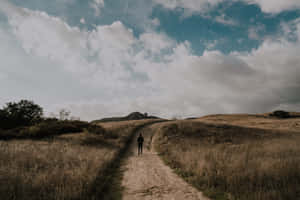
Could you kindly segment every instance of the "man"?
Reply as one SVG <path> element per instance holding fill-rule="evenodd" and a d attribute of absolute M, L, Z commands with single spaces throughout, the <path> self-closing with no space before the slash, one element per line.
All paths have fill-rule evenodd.
<path fill-rule="evenodd" d="M 144 139 L 141 133 L 140 134 L 138 138 L 137 137 L 138 147 L 138 155 L 142 154 L 143 152 L 143 145 Z"/>

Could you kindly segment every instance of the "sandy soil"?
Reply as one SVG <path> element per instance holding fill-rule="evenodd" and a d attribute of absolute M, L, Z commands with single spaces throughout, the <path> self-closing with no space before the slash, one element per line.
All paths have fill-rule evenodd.
<path fill-rule="evenodd" d="M 142 156 L 137 156 L 137 147 L 136 140 L 132 143 L 127 161 L 123 167 L 124 171 L 124 177 L 122 183 L 124 190 L 123 199 L 126 200 L 186 200 L 208 200 L 208 198 L 204 197 L 203 194 L 188 184 L 182 179 L 175 174 L 168 166 L 166 166 L 157 154 L 152 147 L 152 141 L 153 131 L 145 131 L 146 128 L 141 130 L 145 139 L 144 152 Z"/>

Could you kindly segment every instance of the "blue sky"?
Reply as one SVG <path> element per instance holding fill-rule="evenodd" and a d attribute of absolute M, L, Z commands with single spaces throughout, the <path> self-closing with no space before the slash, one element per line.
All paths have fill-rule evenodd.
<path fill-rule="evenodd" d="M 258 4 L 251 4 L 241 1 L 225 1 L 220 3 L 212 9 L 204 13 L 194 13 L 185 15 L 184 8 L 177 8 L 173 10 L 167 9 L 159 4 L 155 5 L 153 2 L 145 0 L 138 1 L 134 0 L 128 0 L 122 1 L 118 0 L 110 1 L 104 1 L 105 8 L 99 8 L 101 15 L 95 15 L 95 9 L 91 6 L 93 0 L 86 1 L 78 0 L 52 1 L 28 0 L 11 0 L 15 5 L 33 10 L 43 11 L 53 16 L 57 16 L 64 20 L 71 26 L 77 26 L 84 29 L 93 29 L 95 25 L 109 25 L 116 21 L 120 21 L 125 25 L 133 30 L 136 35 L 142 34 L 149 25 L 151 19 L 158 19 L 160 23 L 155 29 L 166 34 L 179 42 L 190 41 L 196 54 L 202 54 L 206 47 L 207 43 L 213 43 L 217 40 L 219 41 L 214 48 L 220 50 L 225 53 L 229 53 L 233 51 L 250 51 L 260 45 L 265 37 L 271 37 L 280 34 L 280 26 L 281 22 L 288 22 L 296 19 L 300 17 L 300 11 L 297 9 L 290 9 L 277 13 L 269 13 L 263 12 Z M 257 38 L 249 37 L 249 28 L 256 29 Z M 87 22 L 85 24 L 79 23 L 82 18 Z M 224 17 L 224 22 L 217 20 Z"/>
<path fill-rule="evenodd" d="M 300 110 L 300 96 L 296 94 L 300 87 L 298 79 L 300 65 L 297 51 L 300 47 L 300 2 L 296 0 L 279 0 L 275 2 L 268 0 L 105 0 L 55 0 L 51 1 L 41 0 L 1 0 L 0 5 L 0 43 L 1 47 L 0 84 L 6 86 L 0 99 L 1 106 L 8 101 L 29 98 L 43 105 L 48 113 L 64 108 L 70 109 L 74 115 L 89 120 L 106 116 L 125 114 L 138 110 L 168 117 L 178 117 L 199 116 L 212 113 L 263 112 L 280 109 Z"/>

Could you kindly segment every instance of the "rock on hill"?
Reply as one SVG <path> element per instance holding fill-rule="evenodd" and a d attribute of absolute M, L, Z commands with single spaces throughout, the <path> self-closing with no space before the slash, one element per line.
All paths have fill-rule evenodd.
<path fill-rule="evenodd" d="M 94 123 L 105 122 L 122 121 L 134 120 L 151 119 L 159 119 L 158 117 L 154 116 L 148 116 L 148 114 L 147 113 L 143 114 L 139 112 L 134 112 L 124 117 L 118 117 L 104 118 L 99 120 L 95 120 L 91 122 Z"/>

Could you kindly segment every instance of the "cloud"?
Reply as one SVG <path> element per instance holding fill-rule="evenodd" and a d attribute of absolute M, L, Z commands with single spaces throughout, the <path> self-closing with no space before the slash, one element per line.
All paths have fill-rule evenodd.
<path fill-rule="evenodd" d="M 67 101 L 71 99 L 78 100 L 76 96 L 76 90 L 84 91 L 82 86 L 78 83 L 78 79 L 66 73 L 65 71 L 58 63 L 48 60 L 29 55 L 25 52 L 20 43 L 13 34 L 11 29 L 7 25 L 0 24 L 0 57 L 1 61 L 0 70 L 0 74 L 5 78 L 0 80 L 0 84 L 2 85 L 1 90 L 0 104 L 2 105 L 6 102 L 19 100 L 23 98 L 35 100 L 35 101 L 48 109 L 51 104 L 58 102 Z M 88 94 L 88 89 L 85 90 L 84 94 Z"/>
<path fill-rule="evenodd" d="M 81 18 L 80 21 L 81 24 L 85 24 L 85 19 L 83 18 Z"/>
<path fill-rule="evenodd" d="M 185 15 L 190 15 L 194 13 L 199 13 L 207 11 L 215 6 L 219 3 L 223 1 L 224 0 L 154 0 L 154 2 L 158 4 L 163 6 L 164 8 L 172 10 L 179 9 L 184 9 L 185 13 Z"/>
<path fill-rule="evenodd" d="M 162 33 L 148 32 L 143 34 L 142 34 L 139 39 L 142 43 L 144 46 L 144 50 L 148 50 L 152 52 L 151 53 L 155 54 L 159 54 L 163 49 L 169 49 L 174 43 L 175 42 L 166 35 Z"/>
<path fill-rule="evenodd" d="M 90 7 L 94 9 L 95 13 L 95 16 L 100 16 L 101 10 L 104 6 L 104 0 L 92 0 L 92 2 L 90 2 Z"/>
<path fill-rule="evenodd" d="M 285 33 L 283 37 L 264 39 L 260 47 L 248 53 L 236 52 L 226 55 L 216 50 L 205 50 L 203 55 L 195 55 L 189 42 L 179 42 L 175 41 L 162 32 L 148 30 L 139 36 L 134 35 L 132 30 L 127 27 L 119 20 L 109 25 L 100 25 L 89 31 L 70 26 L 60 18 L 49 16 L 47 13 L 18 8 L 8 3 L 0 3 L 0 8 L 8 17 L 8 25 L 0 25 L 0 58 L 2 62 L 0 69 L 1 85 L 11 86 L 2 91 L 1 103 L 11 99 L 7 97 L 37 99 L 49 112 L 64 107 L 71 109 L 73 114 L 89 120 L 106 116 L 126 114 L 137 110 L 166 117 L 202 115 L 212 113 L 252 112 L 263 112 L 278 108 L 288 108 L 299 109 L 300 99 L 298 92 L 300 88 L 300 82 L 298 77 L 300 73 L 300 59 L 298 55 L 300 48 L 300 19 L 281 26 Z M 291 42 L 286 35 L 294 34 L 296 40 Z"/>
<path fill-rule="evenodd" d="M 290 10 L 300 9 L 300 1 L 298 0 L 276 0 L 278 1 L 270 0 L 242 0 L 250 4 L 255 4 L 259 5 L 262 10 L 263 11 L 267 13 L 275 13 L 273 14 L 279 13 L 283 11 Z"/>
<path fill-rule="evenodd" d="M 248 32 L 248 37 L 253 40 L 259 40 L 261 39 L 260 34 L 261 32 L 265 31 L 265 26 L 263 25 L 255 25 L 257 26 L 253 26 L 249 27 Z"/>
<path fill-rule="evenodd" d="M 236 2 L 240 1 L 249 4 L 255 4 L 259 6 L 262 10 L 263 12 L 276 14 L 284 11 L 291 10 L 300 9 L 300 1 L 298 0 L 275 0 L 277 1 L 271 0 L 232 0 L 228 1 L 222 0 L 154 0 L 154 2 L 162 6 L 167 9 L 174 10 L 178 9 L 182 9 L 185 11 L 185 15 L 188 16 L 195 14 L 205 13 L 205 12 L 209 11 L 217 5 L 221 3 L 228 3 Z M 217 19 L 222 20 L 222 17 Z"/>
<path fill-rule="evenodd" d="M 158 18 L 155 18 L 151 20 L 151 24 L 155 27 L 159 26 L 160 24 L 160 22 Z"/>
<path fill-rule="evenodd" d="M 238 22 L 225 16 L 225 14 L 222 14 L 220 15 L 216 17 L 215 16 L 215 21 L 222 24 L 232 26 L 237 26 L 238 24 Z"/>
<path fill-rule="evenodd" d="M 219 41 L 218 40 L 214 40 L 212 41 L 204 42 L 204 46 L 205 45 L 207 50 L 211 50 L 215 48 L 218 44 Z"/>
<path fill-rule="evenodd" d="M 292 40 L 298 40 L 296 39 L 300 38 L 300 18 L 287 22 L 281 22 L 281 25 L 280 23 L 281 29 L 282 29 L 281 34 L 283 34 L 285 38 Z"/>

